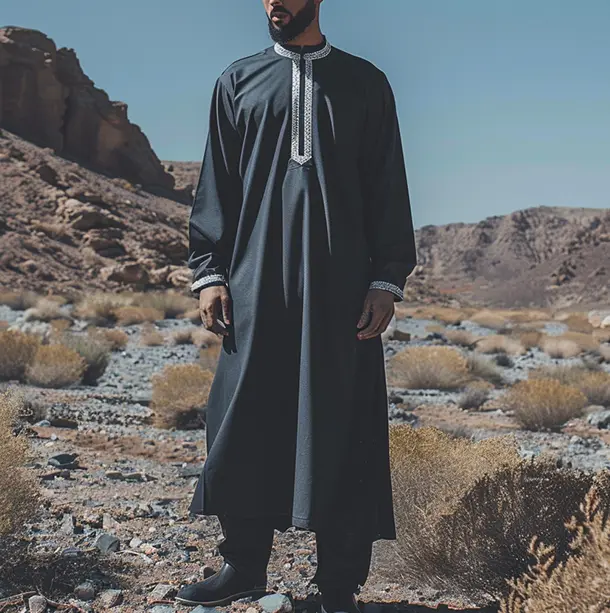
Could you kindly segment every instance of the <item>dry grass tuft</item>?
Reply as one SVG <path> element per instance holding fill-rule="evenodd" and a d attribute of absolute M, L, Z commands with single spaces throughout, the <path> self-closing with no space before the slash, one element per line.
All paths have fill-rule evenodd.
<path fill-rule="evenodd" d="M 568 421 L 582 415 L 584 408 L 587 404 L 587 397 L 578 388 L 564 384 L 555 379 L 536 378 L 517 382 L 504 396 L 507 407 L 513 410 L 514 416 L 521 426 L 530 430 L 557 430 Z"/>
<path fill-rule="evenodd" d="M 536 330 L 515 330 L 511 333 L 511 337 L 518 341 L 524 348 L 528 349 L 539 346 L 541 341 L 545 336 L 543 332 Z"/>
<path fill-rule="evenodd" d="M 192 342 L 195 346 L 205 348 L 215 346 L 222 345 L 222 339 L 214 333 L 202 327 L 198 327 L 193 330 L 191 334 L 192 338 Z"/>
<path fill-rule="evenodd" d="M 597 352 L 600 356 L 604 362 L 610 362 L 610 344 L 604 344 L 599 347 Z"/>
<path fill-rule="evenodd" d="M 49 322 L 53 320 L 70 319 L 69 315 L 57 301 L 45 297 L 39 299 L 34 307 L 29 312 L 29 317 L 32 319 L 45 322 Z"/>
<path fill-rule="evenodd" d="M 475 348 L 477 352 L 488 354 L 501 353 L 512 355 L 523 355 L 526 351 L 525 347 L 521 343 L 521 342 L 508 336 L 500 334 L 492 334 L 484 337 L 476 341 Z"/>
<path fill-rule="evenodd" d="M 75 350 L 60 344 L 44 345 L 39 346 L 31 363 L 26 367 L 26 381 L 31 384 L 49 388 L 60 388 L 69 386 L 80 382 L 87 368 L 86 360 Z"/>
<path fill-rule="evenodd" d="M 594 326 L 589 322 L 588 313 L 582 312 L 570 313 L 556 314 L 554 318 L 555 320 L 560 322 L 567 326 L 568 330 L 573 332 L 586 334 L 590 336 L 594 329 Z"/>
<path fill-rule="evenodd" d="M 129 335 L 121 329 L 106 329 L 94 327 L 87 328 L 87 333 L 94 338 L 106 343 L 111 351 L 118 351 L 125 348 L 129 340 Z"/>
<path fill-rule="evenodd" d="M 585 333 L 573 331 L 568 331 L 558 336 L 558 338 L 572 341 L 578 344 L 584 351 L 596 351 L 601 343 L 594 337 L 592 333 Z"/>
<path fill-rule="evenodd" d="M 472 347 L 482 337 L 466 330 L 460 329 L 443 329 L 441 333 L 452 344 L 465 347 Z"/>
<path fill-rule="evenodd" d="M 564 359 L 576 357 L 582 353 L 582 349 L 578 343 L 573 340 L 563 338 L 556 336 L 545 336 L 540 340 L 540 346 L 541 350 L 551 357 L 557 359 Z"/>
<path fill-rule="evenodd" d="M 193 335 L 193 331 L 197 329 L 194 328 L 186 328 L 175 331 L 171 336 L 171 343 L 175 345 L 183 345 L 194 344 Z"/>
<path fill-rule="evenodd" d="M 419 346 L 415 347 L 408 347 L 394 355 L 389 361 L 388 376 L 389 384 L 395 387 L 400 387 L 412 389 L 431 389 L 450 390 L 461 389 L 472 377 L 468 368 L 468 361 L 459 350 L 451 347 L 435 346 Z"/>
<path fill-rule="evenodd" d="M 82 377 L 83 383 L 87 385 L 96 385 L 98 380 L 105 372 L 110 360 L 110 346 L 106 341 L 88 334 L 86 335 L 70 333 L 65 333 L 60 337 L 59 342 L 66 347 L 75 351 L 86 361 L 86 367 Z"/>
<path fill-rule="evenodd" d="M 129 306 L 125 306 L 115 309 L 114 314 L 119 325 L 123 325 L 125 326 L 146 323 L 153 323 L 164 319 L 164 313 L 157 309 L 151 307 Z"/>
<path fill-rule="evenodd" d="M 0 331 L 0 346 L 2 349 L 0 352 L 0 380 L 23 380 L 27 366 L 31 363 L 41 343 L 39 337 L 14 330 L 8 330 L 4 331 Z"/>
<path fill-rule="evenodd" d="M 552 314 L 550 309 L 527 309 L 511 310 L 513 309 L 506 310 L 498 309 L 497 313 L 505 317 L 514 324 L 539 325 L 543 322 L 548 321 L 552 319 Z"/>
<path fill-rule="evenodd" d="M 199 411 L 205 407 L 214 375 L 195 364 L 167 365 L 161 373 L 153 375 L 152 382 L 153 388 L 151 406 L 154 414 L 153 421 L 154 425 L 159 428 L 186 427 L 194 421 L 200 422 Z"/>
<path fill-rule="evenodd" d="M 170 291 L 162 292 L 149 292 L 138 294 L 133 298 L 133 305 L 136 306 L 155 310 L 162 313 L 164 318 L 172 319 L 184 316 L 187 313 L 197 308 L 197 300 L 192 297 L 182 294 Z"/>
<path fill-rule="evenodd" d="M 401 308 L 401 316 L 408 316 L 419 319 L 430 319 L 438 321 L 448 325 L 455 325 L 460 324 L 463 320 L 468 318 L 473 311 L 470 309 L 460 309 L 435 305 L 426 305 L 424 306 Z"/>
<path fill-rule="evenodd" d="M 507 319 L 503 315 L 488 309 L 483 309 L 469 317 L 469 321 L 481 326 L 484 327 L 495 330 L 503 330 L 507 328 L 509 323 Z"/>
<path fill-rule="evenodd" d="M 473 377 L 487 381 L 495 385 L 502 385 L 504 382 L 504 378 L 496 363 L 488 358 L 476 353 L 470 353 L 467 358 L 467 366 L 469 371 Z"/>
<path fill-rule="evenodd" d="M 88 294 L 75 305 L 74 312 L 75 316 L 88 321 L 98 326 L 108 326 L 113 325 L 117 322 L 116 310 L 129 305 L 131 297 L 120 294 L 113 294 L 101 292 L 97 292 L 92 294 Z"/>
<path fill-rule="evenodd" d="M 597 328 L 593 330 L 592 337 L 598 343 L 610 343 L 610 328 L 606 328 L 602 329 L 601 328 Z"/>
<path fill-rule="evenodd" d="M 538 535 L 531 537 L 528 553 L 536 560 L 519 579 L 510 581 L 511 591 L 501 603 L 500 613 L 551 613 L 563 611 L 574 613 L 602 613 L 610 609 L 610 582 L 608 576 L 610 565 L 610 523 L 608 519 L 608 501 L 603 499 L 608 490 L 607 484 L 600 487 L 599 480 L 591 486 L 580 508 L 580 517 L 575 516 L 566 525 L 573 538 L 569 546 L 571 556 L 565 561 L 558 561 L 556 548 L 553 544 L 545 545 Z M 607 473 L 603 480 L 608 481 Z"/>
<path fill-rule="evenodd" d="M 165 337 L 160 331 L 156 329 L 154 325 L 149 322 L 143 324 L 140 336 L 140 344 L 143 346 L 161 346 L 165 344 Z"/>
<path fill-rule="evenodd" d="M 0 304 L 7 306 L 14 310 L 25 310 L 34 307 L 40 298 L 40 295 L 28 290 L 8 291 L 0 290 Z"/>
<path fill-rule="evenodd" d="M 489 389 L 480 386 L 472 385 L 468 385 L 458 400 L 458 406 L 463 409 L 470 410 L 479 410 L 489 398 Z"/>
<path fill-rule="evenodd" d="M 408 425 L 392 426 L 390 433 L 392 474 L 398 538 L 395 543 L 389 542 L 381 552 L 385 558 L 380 566 L 393 581 L 444 590 L 473 598 L 497 598 L 506 592 L 506 580 L 523 572 L 529 563 L 528 544 L 530 537 L 539 534 L 557 547 L 558 555 L 566 555 L 570 536 L 564 524 L 578 509 L 579 503 L 594 479 L 590 474 L 557 468 L 555 462 L 548 460 L 525 461 L 520 458 L 515 441 L 504 437 L 476 442 L 461 438 L 454 438 L 434 428 L 412 428 Z"/>
<path fill-rule="evenodd" d="M 222 348 L 222 344 L 213 344 L 215 345 L 210 345 L 201 349 L 199 355 L 199 364 L 202 369 L 212 372 L 215 372 L 219 360 L 220 352 Z"/>
<path fill-rule="evenodd" d="M 23 467 L 30 460 L 31 454 L 27 438 L 13 435 L 13 427 L 19 416 L 21 409 L 22 399 L 15 393 L 11 391 L 0 392 L 0 536 L 11 536 L 18 532 L 26 522 L 31 522 L 37 513 L 40 496 L 40 491 L 38 483 L 34 476 Z"/>

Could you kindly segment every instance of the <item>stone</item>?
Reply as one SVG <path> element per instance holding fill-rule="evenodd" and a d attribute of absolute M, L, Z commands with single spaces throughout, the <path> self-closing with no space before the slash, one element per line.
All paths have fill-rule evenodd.
<path fill-rule="evenodd" d="M 166 600 L 175 596 L 177 591 L 175 587 L 170 585 L 164 584 L 157 584 L 149 595 L 148 599 L 153 601 L 160 600 Z"/>
<path fill-rule="evenodd" d="M 78 454 L 59 454 L 48 459 L 48 463 L 49 465 L 62 469 L 70 470 L 78 467 L 78 462 L 77 460 Z"/>
<path fill-rule="evenodd" d="M 120 590 L 114 589 L 106 590 L 100 594 L 100 602 L 104 608 L 111 608 L 118 605 L 122 603 L 123 597 L 123 592 Z"/>
<path fill-rule="evenodd" d="M 294 609 L 292 602 L 286 595 L 280 594 L 272 594 L 263 597 L 256 601 L 266 613 L 292 613 Z"/>
<path fill-rule="evenodd" d="M 73 516 L 69 514 L 65 514 L 63 518 L 60 530 L 62 533 L 70 535 L 74 534 L 75 524 Z"/>
<path fill-rule="evenodd" d="M 396 329 L 393 335 L 393 340 L 405 342 L 410 342 L 411 340 L 411 335 L 409 332 L 405 332 L 398 329 Z"/>
<path fill-rule="evenodd" d="M 46 613 L 48 605 L 46 598 L 40 595 L 33 595 L 28 600 L 28 607 L 30 613 Z"/>
<path fill-rule="evenodd" d="M 587 418 L 587 422 L 591 425 L 600 429 L 610 429 L 610 410 L 601 410 L 599 411 L 591 412 Z"/>
<path fill-rule="evenodd" d="M 102 553 L 106 553 L 119 551 L 120 547 L 120 540 L 116 537 L 110 534 L 106 533 L 102 533 L 96 541 L 95 545 Z"/>
<path fill-rule="evenodd" d="M 206 607 L 202 605 L 200 605 L 196 607 L 197 608 L 191 610 L 190 613 L 218 613 L 218 609 L 214 607 Z M 251 608 L 250 608 L 245 612 L 248 613 Z"/>
<path fill-rule="evenodd" d="M 78 585 L 74 590 L 74 595 L 80 600 L 89 601 L 95 599 L 95 586 L 90 582 L 88 581 Z"/>
<path fill-rule="evenodd" d="M 175 611 L 174 607 L 166 605 L 156 605 L 154 606 L 148 610 L 148 613 L 175 613 Z"/>
<path fill-rule="evenodd" d="M 148 283 L 148 271 L 139 262 L 130 262 L 132 263 L 119 264 L 112 266 L 105 267 L 100 270 L 100 278 L 104 281 L 112 281 L 128 285 L 143 286 Z"/>

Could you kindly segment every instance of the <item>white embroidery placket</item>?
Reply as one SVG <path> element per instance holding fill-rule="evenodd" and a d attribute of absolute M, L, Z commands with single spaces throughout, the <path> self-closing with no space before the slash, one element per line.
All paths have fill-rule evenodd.
<path fill-rule="evenodd" d="M 291 142 L 291 159 L 302 165 L 312 158 L 313 112 L 313 61 L 327 56 L 331 50 L 331 46 L 328 42 L 319 51 L 303 54 L 305 70 L 304 78 L 303 113 L 301 114 L 301 54 L 286 49 L 276 42 L 274 48 L 277 53 L 292 60 L 292 119 Z M 302 128 L 303 132 L 303 155 L 299 150 L 299 140 Z M 301 126 L 301 115 L 303 119 L 303 126 Z"/>

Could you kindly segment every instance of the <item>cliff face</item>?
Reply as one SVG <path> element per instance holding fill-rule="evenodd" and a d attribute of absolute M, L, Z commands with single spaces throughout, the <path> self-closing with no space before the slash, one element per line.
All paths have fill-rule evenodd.
<path fill-rule="evenodd" d="M 80 164 L 112 176 L 123 178 L 152 192 L 186 202 L 190 196 L 183 190 L 174 191 L 174 178 L 166 170 L 152 149 L 148 140 L 139 127 L 128 120 L 126 103 L 110 100 L 106 92 L 94 86 L 94 82 L 83 72 L 74 50 L 65 48 L 57 49 L 53 41 L 40 31 L 16 27 L 0 28 L 0 126 L 42 147 L 49 147 L 57 154 L 76 161 Z"/>

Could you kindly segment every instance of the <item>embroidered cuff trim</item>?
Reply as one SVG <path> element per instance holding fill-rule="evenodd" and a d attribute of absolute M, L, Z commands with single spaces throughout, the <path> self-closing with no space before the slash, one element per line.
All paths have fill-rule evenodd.
<path fill-rule="evenodd" d="M 222 282 L 226 283 L 224 275 L 220 274 L 212 274 L 203 277 L 194 282 L 191 286 L 191 291 L 195 291 L 199 289 L 212 282 L 222 281 Z"/>
<path fill-rule="evenodd" d="M 403 290 L 399 287 L 395 285 L 388 282 L 382 281 L 374 281 L 369 284 L 369 289 L 380 289 L 388 291 L 392 293 L 398 297 L 402 300 L 404 299 L 404 294 Z"/>

